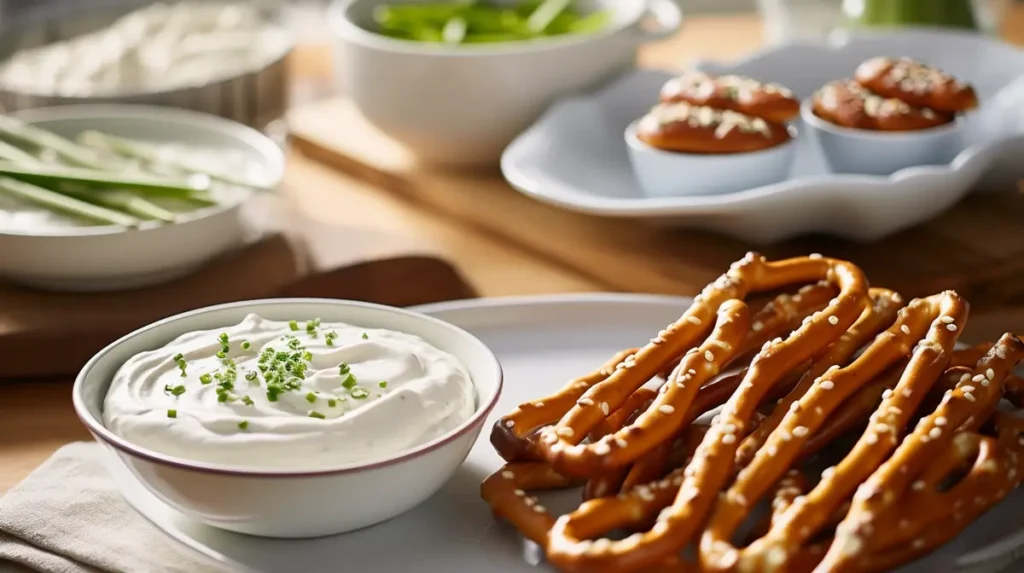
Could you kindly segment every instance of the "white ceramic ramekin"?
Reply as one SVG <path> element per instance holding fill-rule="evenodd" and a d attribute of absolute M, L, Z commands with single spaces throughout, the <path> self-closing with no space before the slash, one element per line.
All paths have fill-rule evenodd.
<path fill-rule="evenodd" d="M 314 537 L 341 533 L 372 525 L 402 514 L 429 498 L 458 470 L 479 435 L 486 418 L 498 400 L 502 385 L 502 372 L 496 357 L 481 341 L 458 327 L 419 313 L 367 303 L 320 299 L 272 299 L 214 306 L 170 317 L 134 332 L 109 345 L 86 364 L 74 383 L 73 402 L 77 413 L 97 441 L 109 449 L 149 491 L 179 511 L 210 526 L 253 535 L 286 538 Z M 477 406 L 472 416 L 446 435 L 401 454 L 357 464 L 347 464 L 324 470 L 263 470 L 196 462 L 151 451 L 128 442 L 103 427 L 102 404 L 113 376 L 123 363 L 139 352 L 160 347 L 185 332 L 212 329 L 239 322 L 247 313 L 257 313 L 273 321 L 315 316 L 326 322 L 342 322 L 415 334 L 463 362 L 477 390 Z"/>
<path fill-rule="evenodd" d="M 721 194 L 735 192 L 783 181 L 788 177 L 795 155 L 796 147 L 795 130 L 790 127 L 793 137 L 788 142 L 762 151 L 730 154 L 691 154 L 660 150 L 645 143 L 637 135 L 638 120 L 626 127 L 625 138 L 633 170 L 640 186 L 646 195 L 653 197 L 671 197 Z"/>
<path fill-rule="evenodd" d="M 845 174 L 889 175 L 904 168 L 927 165 L 944 165 L 950 163 L 964 148 L 963 140 L 965 121 L 961 116 L 949 124 L 924 130 L 895 132 L 855 129 L 838 126 L 815 115 L 813 111 L 813 102 L 809 99 L 802 103 L 801 116 L 807 132 L 818 144 L 833 173 Z"/>
<path fill-rule="evenodd" d="M 681 25 L 682 15 L 675 0 L 590 0 L 583 5 L 614 11 L 614 22 L 599 33 L 561 36 L 530 41 L 459 46 L 446 46 L 395 39 L 371 32 L 373 8 L 396 0 L 336 0 L 330 10 L 330 23 L 334 38 L 336 74 L 344 91 L 373 125 L 411 150 L 421 161 L 460 166 L 497 165 L 504 148 L 557 100 L 574 93 L 589 90 L 634 66 L 639 45 L 673 35 Z M 657 31 L 645 26 L 652 20 L 659 22 Z"/>

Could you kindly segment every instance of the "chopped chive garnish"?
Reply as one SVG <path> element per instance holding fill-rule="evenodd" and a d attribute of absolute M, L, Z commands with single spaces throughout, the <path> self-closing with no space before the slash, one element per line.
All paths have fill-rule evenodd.
<path fill-rule="evenodd" d="M 342 362 L 339 366 L 339 374 L 344 375 L 349 374 L 350 372 L 350 366 L 346 363 Z"/>
<path fill-rule="evenodd" d="M 315 393 L 314 392 L 310 392 L 306 394 L 306 398 L 307 402 L 311 403 L 315 403 L 317 399 L 317 397 Z"/>
<path fill-rule="evenodd" d="M 332 407 L 336 407 L 337 403 L 337 400 L 332 398 L 328 400 L 328 406 L 334 408 Z"/>
<path fill-rule="evenodd" d="M 369 392 L 365 389 L 360 387 L 350 389 L 350 394 L 353 398 L 358 399 L 364 399 L 369 396 Z"/>
<path fill-rule="evenodd" d="M 302 342 L 297 339 L 291 339 L 288 343 L 289 348 L 295 350 L 301 347 L 301 343 Z"/>
<path fill-rule="evenodd" d="M 332 346 L 334 345 L 333 338 L 326 338 L 326 343 L 328 346 Z"/>
<path fill-rule="evenodd" d="M 182 353 L 178 353 L 173 357 L 173 361 L 178 362 L 182 361 L 183 359 L 183 355 Z"/>
<path fill-rule="evenodd" d="M 248 429 L 249 422 L 245 420 L 238 422 L 238 425 L 239 429 L 244 430 Z"/>
<path fill-rule="evenodd" d="M 254 382 L 258 381 L 258 374 L 254 371 L 250 371 L 245 374 L 246 381 L 247 380 L 251 382 Z"/>
<path fill-rule="evenodd" d="M 379 382 L 379 387 L 381 388 L 385 388 L 387 387 L 387 383 L 386 381 L 383 381 Z"/>
<path fill-rule="evenodd" d="M 299 327 L 297 321 L 293 320 L 289 321 L 289 326 L 291 331 L 298 331 Z"/>
<path fill-rule="evenodd" d="M 247 406 L 253 406 L 254 404 L 253 400 L 248 396 L 244 396 L 242 399 L 243 404 Z"/>
<path fill-rule="evenodd" d="M 204 384 L 210 384 L 212 381 L 212 376 L 208 373 L 204 373 L 206 374 L 202 374 L 199 378 L 201 383 Z"/>
<path fill-rule="evenodd" d="M 226 357 L 226 352 L 223 350 L 221 350 L 216 353 L 216 357 L 222 359 Z"/>
<path fill-rule="evenodd" d="M 313 322 L 314 327 L 319 327 L 321 323 L 321 319 L 319 318 L 314 318 L 312 322 Z"/>
<path fill-rule="evenodd" d="M 251 343 L 248 341 L 242 341 L 240 347 L 244 350 L 249 350 L 251 347 Z"/>
<path fill-rule="evenodd" d="M 177 416 L 177 410 L 173 409 L 168 409 L 167 412 L 167 417 L 170 418 L 176 418 Z"/>
<path fill-rule="evenodd" d="M 325 419 L 326 417 L 325 415 L 319 412 L 315 411 L 310 411 L 308 415 L 310 417 L 321 419 Z"/>
<path fill-rule="evenodd" d="M 357 381 L 354 376 L 350 373 L 348 373 L 342 382 L 342 386 L 347 389 L 351 389 L 355 387 L 357 383 Z"/>
<path fill-rule="evenodd" d="M 367 333 L 363 332 L 361 338 L 365 340 L 369 338 L 368 337 Z"/>
<path fill-rule="evenodd" d="M 221 333 L 218 338 L 219 341 L 223 344 L 227 344 L 229 340 L 229 336 L 225 333 Z"/>

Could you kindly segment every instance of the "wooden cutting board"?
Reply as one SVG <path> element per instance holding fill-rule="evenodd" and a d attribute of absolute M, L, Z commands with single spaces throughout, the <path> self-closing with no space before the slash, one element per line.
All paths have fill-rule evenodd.
<path fill-rule="evenodd" d="M 347 100 L 337 98 L 297 108 L 288 118 L 296 150 L 441 214 L 460 224 L 468 225 L 590 277 L 611 290 L 693 295 L 751 248 L 746 243 L 705 232 L 658 228 L 626 219 L 606 219 L 566 211 L 531 200 L 510 188 L 497 172 L 453 172 L 418 165 L 406 151 L 370 126 Z M 817 252 L 853 261 L 864 268 L 874 283 L 895 289 L 908 296 L 920 296 L 951 287 L 970 299 L 976 313 L 1024 301 L 1024 196 L 1013 189 L 1005 193 L 977 194 L 935 220 L 873 244 L 859 244 L 821 236 L 803 237 L 760 249 L 764 255 L 774 258 Z"/>
<path fill-rule="evenodd" d="M 476 296 L 476 292 L 449 263 L 427 256 L 407 256 L 376 260 L 354 259 L 339 247 L 353 240 L 351 231 L 303 217 L 275 199 L 268 199 L 260 213 L 249 213 L 265 219 L 256 221 L 264 235 L 250 244 L 211 263 L 190 276 L 156 286 L 117 292 L 83 293 L 43 292 L 0 283 L 0 381 L 74 374 L 89 357 L 124 334 L 159 319 L 185 311 L 215 304 L 272 297 L 315 297 L 371 301 L 400 307 Z"/>

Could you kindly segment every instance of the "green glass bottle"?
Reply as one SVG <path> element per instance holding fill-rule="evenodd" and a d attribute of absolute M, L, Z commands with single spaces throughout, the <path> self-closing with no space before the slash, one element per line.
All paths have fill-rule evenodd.
<path fill-rule="evenodd" d="M 843 0 L 843 10 L 845 19 L 852 26 L 886 27 L 917 26 L 943 27 L 975 30 L 979 29 L 972 0 Z"/>

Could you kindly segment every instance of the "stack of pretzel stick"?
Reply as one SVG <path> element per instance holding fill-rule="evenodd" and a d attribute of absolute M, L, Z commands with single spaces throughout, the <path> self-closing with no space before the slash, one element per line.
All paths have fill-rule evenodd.
<path fill-rule="evenodd" d="M 572 381 L 553 394 L 519 406 L 496 422 L 490 440 L 506 464 L 483 482 L 480 492 L 495 513 L 543 548 L 547 559 L 559 570 L 572 573 L 769 572 L 884 572 L 930 553 L 953 538 L 1018 485 L 1024 473 L 1024 421 L 1010 414 L 1024 405 L 1024 382 L 1011 372 L 1024 357 L 1024 343 L 1011 332 L 992 343 L 966 348 L 956 346 L 968 319 L 969 304 L 952 290 L 909 301 L 884 288 L 871 288 L 861 270 L 848 262 L 815 255 L 771 262 L 752 252 L 698 294 L 689 310 L 642 346 L 621 351 L 594 371 Z M 533 496 L 536 491 L 584 486 L 580 506 L 556 518 Z M 784 292 L 761 306 L 744 302 L 758 293 Z M 757 506 L 770 508 L 766 517 L 750 527 Z"/>

